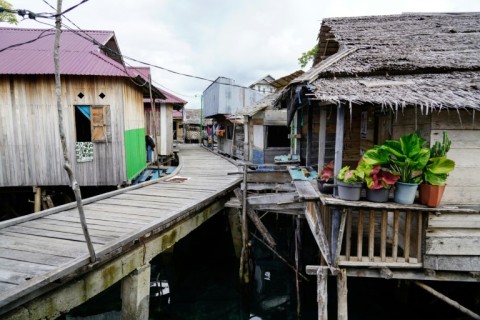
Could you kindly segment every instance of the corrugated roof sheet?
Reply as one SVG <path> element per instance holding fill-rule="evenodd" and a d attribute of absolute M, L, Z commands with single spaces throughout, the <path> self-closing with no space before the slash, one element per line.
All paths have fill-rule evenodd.
<path fill-rule="evenodd" d="M 53 52 L 55 33 L 55 29 L 32 29 L 10 28 L 0 28 L 0 74 L 21 74 L 25 75 L 42 74 L 54 74 Z M 98 46 L 93 43 L 93 39 L 104 46 L 110 39 L 114 38 L 114 31 L 73 31 L 63 30 L 61 35 L 60 54 L 60 61 L 61 73 L 65 75 L 89 75 L 112 76 L 127 76 L 124 66 L 112 59 L 102 52 Z"/>

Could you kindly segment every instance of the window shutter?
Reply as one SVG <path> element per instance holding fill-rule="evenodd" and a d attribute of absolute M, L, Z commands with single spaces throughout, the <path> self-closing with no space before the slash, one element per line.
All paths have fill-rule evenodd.
<path fill-rule="evenodd" d="M 91 118 L 92 142 L 103 142 L 107 141 L 106 131 L 105 114 L 105 110 L 103 106 L 92 106 L 91 109 Z"/>

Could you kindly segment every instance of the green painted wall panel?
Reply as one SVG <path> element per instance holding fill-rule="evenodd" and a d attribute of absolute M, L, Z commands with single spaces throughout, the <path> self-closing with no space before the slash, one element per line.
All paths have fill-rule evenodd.
<path fill-rule="evenodd" d="M 145 131 L 144 127 L 139 129 L 127 130 L 125 133 L 125 144 L 126 164 L 127 178 L 132 179 L 137 176 L 140 172 L 146 168 L 146 156 L 145 135 Z"/>

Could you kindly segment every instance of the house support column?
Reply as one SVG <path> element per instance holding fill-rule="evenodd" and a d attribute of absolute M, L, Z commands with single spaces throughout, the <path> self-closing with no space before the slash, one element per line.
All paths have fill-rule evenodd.
<path fill-rule="evenodd" d="M 150 283 L 151 266 L 148 263 L 135 270 L 126 277 L 122 279 L 121 293 L 122 303 L 122 319 L 129 319 L 148 320 L 149 316 L 149 305 Z"/>
<path fill-rule="evenodd" d="M 326 123 L 327 113 L 326 109 L 322 108 L 320 110 L 319 137 L 318 149 L 318 172 L 322 172 L 321 171 L 325 163 L 325 159 L 326 137 Z"/>
<path fill-rule="evenodd" d="M 328 292 L 327 294 L 328 268 L 317 268 L 317 291 L 318 313 L 318 320 L 328 320 Z"/>
<path fill-rule="evenodd" d="M 35 186 L 34 188 L 33 186 L 34 198 L 34 212 L 38 212 L 41 211 L 42 198 L 41 195 L 42 191 L 41 187 Z"/>
<path fill-rule="evenodd" d="M 347 276 L 346 269 L 339 269 L 337 275 L 337 297 L 338 303 L 337 305 L 338 311 L 337 319 L 340 320 L 347 320 L 348 318 L 348 308 L 347 295 L 348 291 L 347 286 Z"/>
<path fill-rule="evenodd" d="M 242 247 L 242 228 L 241 215 L 240 210 L 233 208 L 224 208 L 227 209 L 230 229 L 236 257 L 240 259 Z"/>

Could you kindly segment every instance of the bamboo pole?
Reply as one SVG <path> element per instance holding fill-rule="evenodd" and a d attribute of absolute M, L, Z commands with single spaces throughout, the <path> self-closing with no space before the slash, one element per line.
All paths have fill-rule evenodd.
<path fill-rule="evenodd" d="M 418 281 L 413 282 L 418 286 L 436 297 L 457 309 L 458 310 L 466 314 L 474 319 L 480 320 L 480 315 L 479 315 L 464 307 L 457 302 L 451 299 L 439 292 L 427 285 Z"/>
<path fill-rule="evenodd" d="M 55 32 L 54 51 L 55 79 L 55 88 L 57 109 L 58 113 L 59 129 L 60 138 L 63 152 L 64 162 L 64 168 L 67 172 L 76 201 L 82 228 L 90 255 L 90 259 L 92 263 L 96 261 L 96 257 L 92 242 L 91 241 L 84 213 L 80 188 L 74 174 L 68 155 L 68 151 L 64 126 L 63 121 L 63 114 L 61 96 L 61 84 L 60 71 L 59 50 L 60 46 L 61 24 L 62 0 L 57 0 L 57 13 L 55 21 L 56 33 Z"/>

